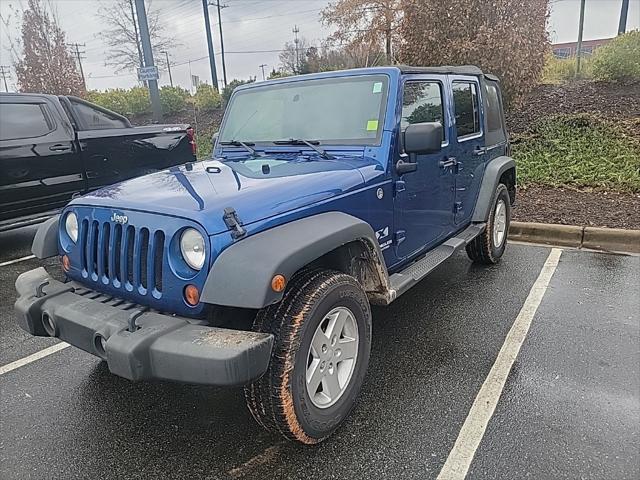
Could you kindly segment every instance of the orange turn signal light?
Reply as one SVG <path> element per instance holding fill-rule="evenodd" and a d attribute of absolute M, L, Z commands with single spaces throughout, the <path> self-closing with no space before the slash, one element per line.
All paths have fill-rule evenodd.
<path fill-rule="evenodd" d="M 286 280 L 284 276 L 280 274 L 276 274 L 272 279 L 271 283 L 271 287 L 273 291 L 279 293 L 283 291 L 284 291 L 286 284 Z"/>
<path fill-rule="evenodd" d="M 67 272 L 69 271 L 71 266 L 69 257 L 67 255 L 63 255 L 61 259 L 62 266 L 65 272 Z"/>
<path fill-rule="evenodd" d="M 199 302 L 200 294 L 198 288 L 194 285 L 190 284 L 185 287 L 184 294 L 185 301 L 191 306 L 196 306 Z"/>

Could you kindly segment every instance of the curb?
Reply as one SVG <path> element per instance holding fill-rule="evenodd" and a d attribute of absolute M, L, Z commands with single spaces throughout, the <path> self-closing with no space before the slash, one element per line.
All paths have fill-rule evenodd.
<path fill-rule="evenodd" d="M 509 240 L 531 243 L 589 249 L 609 252 L 630 253 L 640 253 L 640 230 L 632 230 L 564 225 L 522 222 L 511 222 L 509 232 Z"/>

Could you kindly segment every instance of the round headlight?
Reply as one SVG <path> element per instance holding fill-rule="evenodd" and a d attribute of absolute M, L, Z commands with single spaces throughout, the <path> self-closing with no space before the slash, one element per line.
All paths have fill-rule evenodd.
<path fill-rule="evenodd" d="M 205 259 L 205 245 L 203 236 L 196 230 L 192 228 L 188 228 L 182 233 L 180 241 L 180 247 L 183 258 L 190 267 L 196 270 L 200 270 L 203 267 Z"/>
<path fill-rule="evenodd" d="M 76 243 L 78 238 L 78 223 L 76 213 L 70 212 L 66 215 L 65 224 L 65 229 L 67 234 L 74 243 Z"/>

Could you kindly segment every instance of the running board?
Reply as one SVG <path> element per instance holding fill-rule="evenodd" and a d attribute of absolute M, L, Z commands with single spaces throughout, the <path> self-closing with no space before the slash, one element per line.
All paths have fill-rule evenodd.
<path fill-rule="evenodd" d="M 484 231 L 486 227 L 486 223 L 477 223 L 471 225 L 454 237 L 435 248 L 400 272 L 391 275 L 389 279 L 391 290 L 395 292 L 395 299 L 404 293 L 421 280 L 446 260 L 451 257 L 454 253 L 464 247 Z"/>

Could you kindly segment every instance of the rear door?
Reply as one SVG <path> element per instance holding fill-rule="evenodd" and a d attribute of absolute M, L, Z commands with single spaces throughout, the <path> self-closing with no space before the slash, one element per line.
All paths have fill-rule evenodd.
<path fill-rule="evenodd" d="M 480 83 L 478 78 L 473 76 L 451 76 L 451 83 L 453 103 L 454 127 L 454 136 L 453 153 L 457 162 L 455 180 L 455 200 L 454 204 L 455 224 L 461 226 L 470 221 L 483 174 L 485 163 L 485 144 L 482 105 L 480 93 Z"/>
<path fill-rule="evenodd" d="M 0 219 L 4 220 L 57 209 L 70 200 L 74 193 L 84 191 L 85 183 L 82 160 L 74 142 L 74 131 L 59 104 L 47 97 L 34 95 L 7 95 L 0 98 Z"/>

